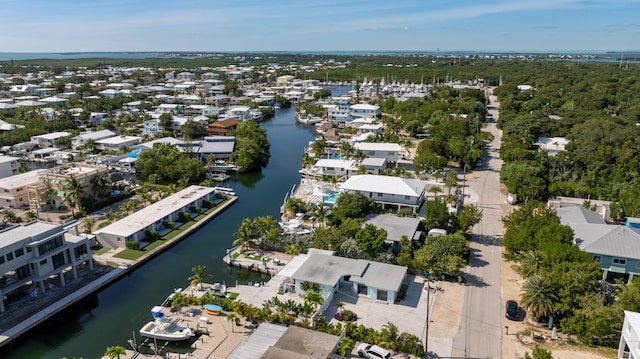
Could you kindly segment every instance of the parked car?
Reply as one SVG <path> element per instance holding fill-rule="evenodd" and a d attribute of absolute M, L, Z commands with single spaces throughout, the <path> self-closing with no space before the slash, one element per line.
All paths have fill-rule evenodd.
<path fill-rule="evenodd" d="M 391 357 L 390 352 L 383 348 L 376 345 L 372 345 L 364 343 L 358 346 L 358 353 L 359 357 L 363 358 L 372 359 L 390 359 Z"/>
<path fill-rule="evenodd" d="M 508 300 L 506 303 L 506 314 L 505 312 L 506 318 L 507 318 L 511 320 L 518 320 L 519 318 L 519 307 L 516 301 L 512 300 Z"/>

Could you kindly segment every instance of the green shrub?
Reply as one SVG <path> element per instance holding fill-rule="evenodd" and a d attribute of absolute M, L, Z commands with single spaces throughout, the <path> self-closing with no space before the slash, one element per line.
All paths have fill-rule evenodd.
<path fill-rule="evenodd" d="M 128 240 L 125 242 L 125 246 L 127 249 L 138 250 L 140 245 L 139 246 L 139 242 L 135 240 Z"/>
<path fill-rule="evenodd" d="M 175 223 L 171 221 L 164 221 L 163 224 L 164 227 L 169 229 L 173 229 L 175 225 Z"/>

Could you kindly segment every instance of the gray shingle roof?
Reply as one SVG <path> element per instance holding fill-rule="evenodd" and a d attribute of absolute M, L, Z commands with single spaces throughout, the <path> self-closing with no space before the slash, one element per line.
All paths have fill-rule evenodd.
<path fill-rule="evenodd" d="M 562 224 L 567 225 L 574 223 L 583 223 L 602 224 L 606 223 L 602 217 L 596 213 L 588 209 L 581 206 L 571 206 L 567 207 L 556 208 L 556 212 Z"/>

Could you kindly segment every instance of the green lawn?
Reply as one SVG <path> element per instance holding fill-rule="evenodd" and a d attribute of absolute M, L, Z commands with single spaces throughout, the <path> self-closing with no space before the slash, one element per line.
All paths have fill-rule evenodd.
<path fill-rule="evenodd" d="M 246 258 L 258 261 L 262 261 L 262 257 L 258 255 L 245 255 L 245 259 Z M 271 258 L 265 258 L 266 263 L 267 262 L 271 261 Z"/>
<path fill-rule="evenodd" d="M 136 260 L 145 254 L 155 249 L 159 246 L 174 238 L 198 222 L 203 219 L 217 208 L 217 206 L 209 209 L 196 217 L 190 221 L 183 224 L 180 227 L 173 230 L 165 235 L 161 237 L 161 239 L 153 242 L 148 245 L 143 249 L 139 250 L 126 249 L 119 253 L 114 256 L 118 258 L 130 260 Z M 103 253 L 109 249 L 105 249 Z M 234 255 L 234 259 L 238 256 Z M 101 253 L 96 252 L 97 255 Z"/>
<path fill-rule="evenodd" d="M 95 256 L 96 255 L 100 255 L 105 253 L 109 251 L 110 249 L 111 248 L 104 247 L 100 247 L 100 248 L 94 251 Z"/>

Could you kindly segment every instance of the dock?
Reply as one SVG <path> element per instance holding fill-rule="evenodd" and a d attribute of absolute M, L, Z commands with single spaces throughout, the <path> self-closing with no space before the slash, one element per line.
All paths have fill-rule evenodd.
<path fill-rule="evenodd" d="M 128 260 L 114 257 L 121 249 L 115 249 L 100 255 L 94 255 L 94 261 L 103 271 L 96 270 L 88 275 L 73 281 L 69 281 L 65 287 L 56 288 L 58 295 L 54 296 L 49 295 L 32 299 L 28 302 L 2 314 L 6 316 L 2 321 L 2 327 L 0 327 L 0 348 L 2 348 L 41 323 L 74 304 L 108 286 L 159 255 L 210 221 L 229 207 L 237 202 L 238 198 L 230 195 L 227 200 L 205 217 L 170 240 L 136 260 Z M 35 312 L 34 308 L 41 308 Z"/>

